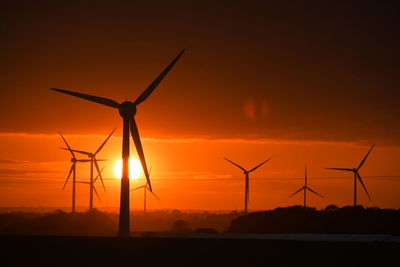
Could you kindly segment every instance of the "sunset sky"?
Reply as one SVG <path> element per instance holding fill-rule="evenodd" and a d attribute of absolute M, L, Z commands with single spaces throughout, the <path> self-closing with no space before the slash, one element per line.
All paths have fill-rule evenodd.
<path fill-rule="evenodd" d="M 308 205 L 320 208 L 332 203 L 341 206 L 353 204 L 353 174 L 323 169 L 327 167 L 356 168 L 372 145 L 377 144 L 360 172 L 372 198 L 368 200 L 360 185 L 358 199 L 361 205 L 400 209 L 400 78 L 399 74 L 400 34 L 399 2 L 391 1 L 278 1 L 202 1 L 3 1 L 0 12 L 1 52 L 0 79 L 0 207 L 38 206 L 69 207 L 71 203 L 71 184 L 62 192 L 62 187 L 70 166 L 70 154 L 58 148 L 64 145 L 57 131 L 62 132 L 73 148 L 94 151 L 116 126 L 115 133 L 98 157 L 106 160 L 104 174 L 107 192 L 96 184 L 103 202 L 95 201 L 95 208 L 106 209 L 119 206 L 120 181 L 113 173 L 114 165 L 121 155 L 122 120 L 116 110 L 49 90 L 54 87 L 110 98 L 120 102 L 135 99 L 182 49 L 186 48 L 185 54 L 149 98 L 139 106 L 136 117 L 148 165 L 153 167 L 151 174 L 153 189 L 162 201 L 149 197 L 149 209 L 243 210 L 244 182 L 242 171 L 225 161 L 225 156 L 249 169 L 268 158 L 273 159 L 250 175 L 250 210 L 268 209 L 282 206 L 302 204 L 302 196 L 287 197 L 303 185 L 304 165 L 309 167 L 309 186 L 326 198 L 310 195 Z M 89 187 L 81 183 L 78 187 L 77 205 L 87 208 Z M 142 192 L 132 192 L 131 209 L 140 209 L 142 205 Z M 89 165 L 80 164 L 77 171 L 78 180 L 88 180 Z M 143 185 L 144 178 L 142 174 L 139 180 L 131 180 L 132 187 Z M 136 157 L 136 150 L 131 145 L 131 156 Z"/>

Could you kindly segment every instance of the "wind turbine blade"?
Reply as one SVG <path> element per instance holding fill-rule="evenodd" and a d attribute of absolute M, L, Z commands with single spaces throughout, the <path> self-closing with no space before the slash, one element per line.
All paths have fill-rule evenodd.
<path fill-rule="evenodd" d="M 142 165 L 149 188 L 150 192 L 152 192 L 151 184 L 149 174 L 148 172 L 144 154 L 140 138 L 137 126 L 135 121 L 133 117 L 132 117 L 130 121 L 130 126 L 131 134 L 133 139 Z"/>
<path fill-rule="evenodd" d="M 98 173 L 96 177 L 93 182 L 95 183 L 100 176 L 98 171 Z M 102 173 L 105 167 L 104 165 L 100 171 L 100 173 Z M 97 158 L 96 161 L 98 161 Z"/>
<path fill-rule="evenodd" d="M 93 189 L 96 195 L 100 202 L 101 202 L 101 200 L 97 191 L 94 185 L 93 184 Z"/>
<path fill-rule="evenodd" d="M 150 192 L 156 199 L 160 201 L 160 199 L 155 193 L 150 191 Z M 147 190 L 146 188 L 145 190 Z"/>
<path fill-rule="evenodd" d="M 289 198 L 293 196 L 298 193 L 304 189 L 306 188 L 302 187 L 301 188 L 289 196 L 287 197 Z"/>
<path fill-rule="evenodd" d="M 251 172 L 255 170 L 267 162 L 273 158 L 270 158 L 266 160 L 255 167 L 252 169 L 248 171 Z"/>
<path fill-rule="evenodd" d="M 74 162 L 71 166 L 70 170 L 67 177 L 66 181 L 63 187 L 63 191 L 64 190 L 67 184 L 71 174 L 75 166 Z"/>
<path fill-rule="evenodd" d="M 84 160 L 79 159 L 75 161 L 80 162 L 90 162 L 91 160 L 90 159 Z"/>
<path fill-rule="evenodd" d="M 353 169 L 343 168 L 324 168 L 327 169 L 334 170 L 349 171 L 353 172 Z"/>
<path fill-rule="evenodd" d="M 77 181 L 77 183 L 88 184 L 90 184 L 90 182 Z"/>
<path fill-rule="evenodd" d="M 59 149 L 68 150 L 71 152 L 74 152 L 87 155 L 90 155 L 90 153 L 85 151 L 78 150 L 67 148 L 62 148 L 62 147 Z"/>
<path fill-rule="evenodd" d="M 147 185 L 144 185 L 131 189 L 131 191 L 134 191 L 139 189 L 147 187 L 145 186 Z"/>
<path fill-rule="evenodd" d="M 64 137 L 60 131 L 59 133 L 62 138 L 64 142 L 68 148 L 67 150 L 69 150 L 73 158 L 75 158 L 75 156 L 69 145 Z"/>
<path fill-rule="evenodd" d="M 107 138 L 101 145 L 94 154 L 95 155 L 101 151 L 101 150 L 109 139 L 116 129 L 115 127 L 114 129 Z"/>
<path fill-rule="evenodd" d="M 242 167 L 234 162 L 224 157 L 225 161 L 226 160 L 237 167 L 246 172 L 246 170 Z"/>
<path fill-rule="evenodd" d="M 358 170 L 362 167 L 365 161 L 369 155 L 372 149 L 374 148 L 375 144 L 370 148 L 370 149 L 364 158 L 361 162 L 357 169 Z"/>
<path fill-rule="evenodd" d="M 137 105 L 138 105 L 147 99 L 158 85 L 173 67 L 182 55 L 183 54 L 185 50 L 183 49 L 178 55 L 161 73 L 142 93 L 135 101 L 134 104 Z"/>
<path fill-rule="evenodd" d="M 100 177 L 100 180 L 102 184 L 104 191 L 106 191 L 103 179 L 102 180 L 102 176 L 101 174 L 102 170 L 100 170 L 97 162 L 96 158 L 94 158 L 94 164 L 98 173 L 98 177 Z M 103 168 L 104 170 L 104 167 Z M 97 177 L 96 178 L 97 180 Z"/>
<path fill-rule="evenodd" d="M 54 88 L 49 88 L 52 90 L 60 92 L 66 94 L 81 98 L 97 103 L 105 105 L 111 107 L 115 108 L 119 108 L 120 106 L 121 105 L 117 102 L 113 100 L 101 97 L 95 96 L 90 95 L 72 91 Z"/>
<path fill-rule="evenodd" d="M 322 195 L 314 191 L 308 187 L 305 187 L 306 190 L 308 190 L 313 193 L 321 197 L 322 198 L 324 198 Z"/>
<path fill-rule="evenodd" d="M 369 199 L 370 200 L 371 200 L 370 196 L 368 192 L 364 183 L 363 182 L 361 177 L 357 171 L 357 177 L 359 181 L 364 189 Z"/>

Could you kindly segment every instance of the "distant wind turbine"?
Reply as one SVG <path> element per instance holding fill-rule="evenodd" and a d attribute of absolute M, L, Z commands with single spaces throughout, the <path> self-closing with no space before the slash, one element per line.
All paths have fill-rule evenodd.
<path fill-rule="evenodd" d="M 101 178 L 101 174 L 105 167 L 103 167 L 98 173 L 96 177 L 93 181 L 85 182 L 87 181 L 77 181 L 77 183 L 89 184 L 88 185 L 90 186 L 90 190 L 93 190 L 100 202 L 101 202 L 100 196 L 99 195 L 95 187 L 95 184 L 99 177 Z M 90 197 L 92 197 L 92 192 L 91 195 Z M 90 201 L 93 202 L 93 200 Z"/>
<path fill-rule="evenodd" d="M 93 191 L 95 190 L 93 186 L 94 184 L 94 180 L 93 182 L 94 176 L 93 169 L 94 165 L 96 169 L 102 183 L 104 191 L 106 190 L 105 187 L 101 174 L 98 164 L 98 161 L 105 161 L 96 159 L 96 155 L 100 152 L 111 136 L 114 132 L 115 128 L 106 139 L 99 147 L 94 153 L 89 152 L 85 151 L 72 149 L 68 147 L 69 148 L 60 148 L 63 149 L 71 151 L 69 152 L 74 152 L 78 153 L 83 154 L 89 157 L 90 165 L 90 183 L 89 181 L 90 188 L 89 209 L 93 209 Z"/>
<path fill-rule="evenodd" d="M 354 174 L 354 206 L 357 206 L 357 178 L 360 183 L 365 191 L 367 195 L 369 200 L 371 200 L 370 196 L 362 179 L 359 173 L 359 170 L 363 165 L 370 153 L 373 148 L 374 148 L 375 144 L 370 148 L 370 149 L 357 168 L 350 169 L 348 168 L 325 168 L 327 169 L 336 170 L 353 172 Z"/>
<path fill-rule="evenodd" d="M 59 133 L 71 154 L 72 155 L 71 162 L 72 163 L 66 180 L 64 184 L 63 189 L 64 190 L 68 182 L 71 175 L 72 173 L 72 212 L 74 213 L 76 210 L 76 163 L 79 162 L 88 162 L 91 160 L 81 160 L 76 158 L 75 155 L 71 149 L 69 145 L 63 135 L 62 135 L 60 131 Z"/>
<path fill-rule="evenodd" d="M 254 171 L 261 166 L 270 160 L 272 159 L 270 158 L 264 161 L 258 165 L 253 168 L 249 170 L 244 169 L 243 167 L 232 161 L 224 157 L 225 161 L 226 160 L 237 167 L 242 170 L 245 175 L 245 193 L 244 206 L 244 210 L 246 214 L 248 211 L 249 192 L 249 173 L 253 172 Z"/>
<path fill-rule="evenodd" d="M 158 200 L 160 200 L 158 196 L 153 192 L 149 190 L 147 182 L 146 183 L 146 184 L 135 188 L 130 191 L 132 191 L 136 190 L 141 189 L 143 188 L 144 192 L 144 213 L 146 213 L 146 205 L 147 195 L 147 191 L 148 191 Z M 150 176 L 151 169 L 150 167 L 149 174 Z"/>
<path fill-rule="evenodd" d="M 307 167 L 305 164 L 305 183 L 303 187 L 302 187 L 298 190 L 289 196 L 289 198 L 302 191 L 303 189 L 304 191 L 304 208 L 306 208 L 306 194 L 307 190 L 308 190 L 313 193 L 323 198 L 323 196 L 315 191 L 308 187 L 307 182 L 308 177 L 307 176 Z"/>
<path fill-rule="evenodd" d="M 129 135 L 131 134 L 133 138 L 147 181 L 150 192 L 152 190 L 143 150 L 137 126 L 134 117 L 136 113 L 136 106 L 138 105 L 147 99 L 158 85 L 173 67 L 185 51 L 183 49 L 178 55 L 141 94 L 134 102 L 126 101 L 122 103 L 119 103 L 113 100 L 106 98 L 84 94 L 77 92 L 53 88 L 51 89 L 56 91 L 78 97 L 107 106 L 118 109 L 120 115 L 123 119 L 122 163 L 121 194 L 120 202 L 119 233 L 120 236 L 129 236 L 130 232 L 130 220 L 129 197 L 130 190 L 129 189 L 129 157 L 130 153 L 129 146 Z"/>

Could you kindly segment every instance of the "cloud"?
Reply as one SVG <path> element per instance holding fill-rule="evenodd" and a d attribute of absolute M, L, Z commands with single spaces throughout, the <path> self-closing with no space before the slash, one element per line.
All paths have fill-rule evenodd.
<path fill-rule="evenodd" d="M 228 174 L 219 174 L 211 172 L 204 172 L 198 171 L 200 172 L 181 171 L 183 172 L 160 172 L 161 175 L 165 175 L 168 177 L 178 177 L 176 178 L 171 180 L 173 180 L 192 179 L 205 180 L 212 180 L 227 179 L 232 177 L 232 175 Z M 168 178 L 165 178 L 165 180 L 170 180 L 172 179 Z M 159 179 L 162 180 L 164 179 Z"/>
<path fill-rule="evenodd" d="M 29 163 L 29 161 L 21 161 L 9 159 L 0 159 L 0 164 L 22 164 Z"/>
<path fill-rule="evenodd" d="M 309 138 L 300 137 L 274 138 L 264 138 L 257 136 L 249 136 L 248 138 L 232 137 L 220 137 L 206 136 L 202 136 L 169 137 L 142 137 L 141 139 L 146 142 L 169 143 L 197 143 L 206 142 L 225 143 L 248 144 L 271 145 L 318 145 L 325 144 L 361 146 L 369 146 L 373 143 L 379 143 L 379 146 L 384 147 L 396 147 L 400 146 L 400 142 L 396 140 L 374 140 L 380 142 L 372 142 L 373 140 L 361 139 L 363 140 L 343 139 L 317 138 L 315 135 Z M 45 138 L 59 138 L 59 133 L 49 134 L 44 133 L 10 132 L 0 132 L 0 137 L 12 137 Z M 90 137 L 97 138 L 103 138 L 105 134 L 72 134 L 70 135 L 64 135 L 67 137 L 80 138 L 86 138 Z M 111 138 L 121 139 L 121 136 L 112 136 Z"/>
<path fill-rule="evenodd" d="M 317 140 L 306 140 L 276 139 L 250 138 L 246 139 L 242 138 L 198 138 L 156 138 L 146 137 L 141 139 L 145 141 L 153 142 L 170 143 L 196 143 L 207 142 L 224 143 L 228 143 L 257 144 L 262 145 L 269 144 L 274 145 L 285 144 L 302 145 L 325 144 L 335 144 L 352 145 L 356 144 L 352 142 L 348 142 Z"/>
<path fill-rule="evenodd" d="M 0 169 L 0 175 L 19 175 L 36 174 L 40 174 L 57 173 L 61 173 L 61 171 L 51 170 L 34 170 L 16 169 Z"/>

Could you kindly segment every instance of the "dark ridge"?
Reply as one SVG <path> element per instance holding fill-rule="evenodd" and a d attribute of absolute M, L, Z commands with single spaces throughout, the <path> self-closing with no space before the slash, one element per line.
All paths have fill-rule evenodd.
<path fill-rule="evenodd" d="M 392 209 L 381 209 L 373 207 L 369 208 L 365 208 L 361 206 L 346 206 L 340 209 L 334 205 L 329 205 L 323 210 L 317 210 L 314 208 L 305 208 L 301 206 L 295 206 L 271 210 L 260 212 L 256 212 L 241 216 L 232 220 L 230 225 L 226 231 L 228 233 L 321 233 L 344 234 L 383 234 L 400 235 L 400 211 Z"/>

